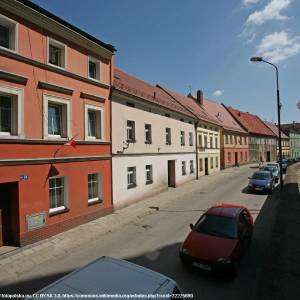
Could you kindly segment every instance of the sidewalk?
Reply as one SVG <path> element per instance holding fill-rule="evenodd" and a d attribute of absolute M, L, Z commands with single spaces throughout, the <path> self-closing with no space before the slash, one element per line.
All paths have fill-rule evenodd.
<path fill-rule="evenodd" d="M 6 283 L 23 274 L 38 265 L 56 258 L 60 258 L 72 252 L 75 247 L 79 247 L 100 238 L 103 234 L 114 231 L 129 223 L 138 221 L 145 216 L 155 212 L 155 209 L 149 207 L 155 207 L 164 208 L 177 199 L 184 199 L 186 193 L 193 190 L 201 192 L 211 185 L 214 185 L 215 181 L 241 171 L 245 168 L 249 168 L 249 165 L 238 168 L 227 169 L 209 176 L 201 177 L 198 181 L 194 180 L 186 183 L 175 189 L 172 188 L 164 192 L 152 197 L 143 200 L 122 209 L 118 210 L 111 214 L 74 228 L 39 242 L 18 249 L 0 256 L 0 287 Z"/>
<path fill-rule="evenodd" d="M 271 242 L 269 245 L 265 262 L 264 275 L 258 292 L 257 299 L 268 299 L 277 300 L 300 299 L 300 198 L 299 194 L 300 180 L 300 164 L 298 163 L 289 167 L 285 180 L 284 187 L 281 199 L 275 213 L 277 215 L 271 238 Z"/>

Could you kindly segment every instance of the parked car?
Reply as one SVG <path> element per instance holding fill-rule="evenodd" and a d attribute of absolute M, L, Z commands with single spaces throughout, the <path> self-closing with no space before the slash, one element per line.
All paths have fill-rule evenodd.
<path fill-rule="evenodd" d="M 279 172 L 280 168 L 279 163 L 277 162 L 269 162 L 264 166 L 272 166 L 277 168 Z"/>
<path fill-rule="evenodd" d="M 283 159 L 282 162 L 282 166 L 283 172 L 286 172 L 287 168 L 289 165 L 290 164 L 288 159 Z"/>
<path fill-rule="evenodd" d="M 263 171 L 267 171 L 271 172 L 274 178 L 276 184 L 279 180 L 279 169 L 275 166 L 271 165 L 267 165 L 261 170 Z"/>
<path fill-rule="evenodd" d="M 117 294 L 122 295 L 134 295 L 129 299 L 142 299 L 137 296 L 134 297 L 135 294 L 148 295 L 160 295 L 164 298 L 156 297 L 154 299 L 174 299 L 163 297 L 165 294 L 177 294 L 176 299 L 183 299 L 177 295 L 181 293 L 176 282 L 170 278 L 166 276 L 130 262 L 123 260 L 103 256 L 81 268 L 65 276 L 39 291 L 35 294 L 40 295 L 42 299 L 53 299 L 52 295 L 65 294 L 72 298 L 79 298 L 83 294 L 85 299 L 90 299 L 86 295 L 101 295 L 106 294 L 111 296 L 102 299 L 121 299 L 113 296 Z"/>
<path fill-rule="evenodd" d="M 275 186 L 275 181 L 273 176 L 271 172 L 269 171 L 257 171 L 251 176 L 253 177 L 249 177 L 248 190 L 249 191 L 256 191 L 272 193 L 273 190 Z"/>
<path fill-rule="evenodd" d="M 204 270 L 216 272 L 228 272 L 232 274 L 236 273 L 236 263 L 243 253 L 252 238 L 253 224 L 253 219 L 248 209 L 243 206 L 231 204 L 222 204 L 211 207 L 207 210 L 194 225 L 190 224 L 191 231 L 182 244 L 180 250 L 180 258 L 183 263 Z"/>

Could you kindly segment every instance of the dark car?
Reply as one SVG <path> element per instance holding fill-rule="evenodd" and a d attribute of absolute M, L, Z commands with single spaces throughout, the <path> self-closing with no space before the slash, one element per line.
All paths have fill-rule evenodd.
<path fill-rule="evenodd" d="M 282 168 L 283 172 L 286 172 L 287 171 L 287 167 L 288 167 L 290 163 L 288 159 L 283 159 L 282 162 Z"/>
<path fill-rule="evenodd" d="M 271 194 L 275 186 L 275 181 L 273 176 L 271 172 L 267 171 L 256 171 L 249 179 L 248 187 L 248 191 L 253 192 L 251 191 L 267 192 L 270 194 Z"/>
<path fill-rule="evenodd" d="M 228 204 L 221 204 L 212 207 L 206 211 L 194 225 L 190 224 L 191 231 L 183 243 L 180 250 L 180 258 L 183 263 L 191 265 L 197 268 L 209 271 L 222 272 L 227 272 L 234 274 L 236 270 L 236 263 L 244 251 L 251 240 L 253 228 L 253 219 L 248 209 L 240 205 Z"/>

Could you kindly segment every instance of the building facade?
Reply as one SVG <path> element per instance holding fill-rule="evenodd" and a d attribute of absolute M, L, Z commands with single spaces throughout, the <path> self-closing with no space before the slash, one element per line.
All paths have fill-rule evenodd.
<path fill-rule="evenodd" d="M 292 122 L 294 123 L 286 124 L 282 124 L 281 127 L 283 132 L 289 137 L 290 157 L 292 158 L 296 158 L 300 157 L 300 123 Z"/>
<path fill-rule="evenodd" d="M 264 123 L 258 116 L 251 114 L 247 112 L 243 112 L 233 108 L 224 106 L 232 116 L 235 120 L 244 130 L 248 132 L 249 161 L 250 163 L 262 161 L 268 162 L 277 160 L 277 141 L 276 136 Z"/>
<path fill-rule="evenodd" d="M 195 135 L 197 135 L 196 145 L 197 153 L 196 151 L 197 169 L 197 176 L 209 175 L 219 171 L 220 169 L 220 136 L 221 128 L 218 121 L 213 118 L 204 108 L 204 99 L 203 92 L 199 90 L 197 93 L 197 97 L 193 97 L 192 95 L 184 96 L 180 94 L 170 90 L 164 87 L 158 86 L 165 92 L 191 113 L 197 120 L 196 126 Z"/>
<path fill-rule="evenodd" d="M 112 59 L 114 47 L 94 38 L 29 1 L 3 0 L 0 4 L 0 132 L 0 221 L 0 245 L 25 245 L 50 236 L 79 224 L 93 219 L 112 211 L 110 111 L 109 97 L 112 78 Z"/>
<path fill-rule="evenodd" d="M 285 133 L 281 131 L 281 144 L 282 158 L 286 158 L 290 157 L 290 147 L 289 138 Z M 277 157 L 279 160 L 279 133 L 278 126 L 275 124 L 274 124 L 271 122 L 264 121 L 264 122 L 272 131 L 276 136 L 277 140 Z"/>
<path fill-rule="evenodd" d="M 147 83 L 120 70 L 115 69 L 114 80 L 114 86 L 112 94 L 112 135 L 113 191 L 114 207 L 118 208 L 145 197 L 156 194 L 170 187 L 175 187 L 196 177 L 194 118 L 191 114 L 165 93 L 158 88 Z"/>

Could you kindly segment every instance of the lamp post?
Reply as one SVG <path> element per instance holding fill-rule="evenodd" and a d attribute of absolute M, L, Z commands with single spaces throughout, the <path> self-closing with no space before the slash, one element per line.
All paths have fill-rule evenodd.
<path fill-rule="evenodd" d="M 268 64 L 274 67 L 276 71 L 276 75 L 277 93 L 277 105 L 278 123 L 278 127 L 279 147 L 279 155 L 280 175 L 280 188 L 282 191 L 283 185 L 283 180 L 282 161 L 282 153 L 281 134 L 281 129 L 280 112 L 281 108 L 280 97 L 279 88 L 278 73 L 278 69 L 276 65 L 265 60 L 261 57 L 253 57 L 249 59 L 252 62 L 263 62 Z"/>

